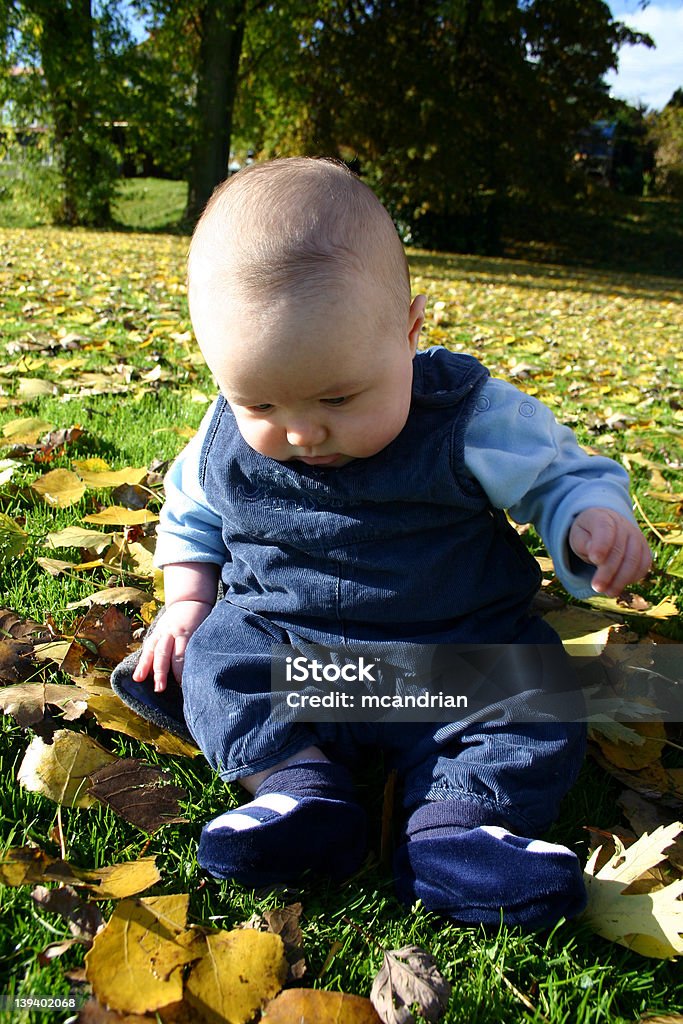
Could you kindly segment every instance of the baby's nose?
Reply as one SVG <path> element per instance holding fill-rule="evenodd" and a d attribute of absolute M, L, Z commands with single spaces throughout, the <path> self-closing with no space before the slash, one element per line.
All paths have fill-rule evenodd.
<path fill-rule="evenodd" d="M 326 438 L 327 432 L 323 424 L 311 420 L 307 420 L 288 425 L 286 432 L 288 443 L 294 447 L 313 447 L 322 443 Z"/>

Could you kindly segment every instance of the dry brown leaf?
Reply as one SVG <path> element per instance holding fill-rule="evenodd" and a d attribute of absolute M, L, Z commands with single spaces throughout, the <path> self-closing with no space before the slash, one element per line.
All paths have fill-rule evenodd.
<path fill-rule="evenodd" d="M 246 1024 L 266 1002 L 274 997 L 281 989 L 287 974 L 287 967 L 282 940 L 277 935 L 250 929 L 236 929 L 231 931 L 216 932 L 206 935 L 206 954 L 193 965 L 187 980 L 185 999 L 212 1024 Z"/>
<path fill-rule="evenodd" d="M 333 1024 L 383 1024 L 370 1000 L 356 995 L 312 989 L 295 988 L 283 991 L 264 1008 L 262 1019 L 266 1024 Z"/>
<path fill-rule="evenodd" d="M 90 945 L 96 935 L 104 926 L 104 919 L 97 905 L 92 902 L 85 902 L 73 886 L 66 885 L 55 888 L 48 888 L 42 885 L 37 887 L 32 891 L 31 896 L 37 906 L 48 912 L 57 914 L 66 921 L 75 940 L 83 944 Z"/>
<path fill-rule="evenodd" d="M 646 1014 L 638 1018 L 638 1021 L 634 1024 L 663 1024 L 683 1024 L 683 1015 L 677 1013 L 671 1014 L 667 1013 L 663 1014 L 647 1014 Z"/>
<path fill-rule="evenodd" d="M 38 956 L 38 962 L 40 966 L 46 966 L 54 960 L 60 957 L 66 952 L 78 944 L 78 940 L 75 938 L 50 943 L 41 950 Z"/>
<path fill-rule="evenodd" d="M 444 1015 L 451 993 L 451 985 L 440 973 L 432 956 L 415 945 L 396 950 L 384 951 L 383 963 L 373 983 L 370 998 L 384 1024 L 414 1024 L 415 1019 L 411 1011 L 411 1005 L 417 1004 L 420 1013 L 427 1021 L 437 1021 Z"/>
<path fill-rule="evenodd" d="M 62 711 L 65 720 L 71 721 L 80 717 L 87 710 L 88 695 L 86 691 L 73 684 L 37 683 L 24 683 L 0 688 L 0 708 L 6 714 L 12 715 L 20 726 L 25 728 L 42 720 L 45 716 L 45 709 L 48 705 L 56 707 Z"/>
<path fill-rule="evenodd" d="M 652 833 L 660 826 L 668 824 L 672 815 L 661 810 L 649 800 L 646 800 L 639 794 L 630 790 L 624 790 L 617 801 L 637 836 L 645 832 Z M 673 845 L 667 849 L 667 858 L 673 866 L 683 873 L 683 837 L 679 837 Z"/>
<path fill-rule="evenodd" d="M 97 936 L 85 958 L 87 978 L 97 999 L 109 1008 L 126 1013 L 148 1013 L 181 1000 L 183 995 L 182 967 L 194 956 L 176 940 L 185 930 L 189 896 L 184 894 L 121 901 L 106 926 Z"/>
<path fill-rule="evenodd" d="M 589 744 L 589 753 L 596 763 L 624 785 L 645 797 L 671 809 L 677 813 L 683 810 L 683 769 L 669 769 L 658 763 L 648 765 L 636 772 L 631 772 L 621 769 L 609 762 L 593 744 Z"/>
<path fill-rule="evenodd" d="M 104 1007 L 94 999 L 90 999 L 81 1009 L 76 1024 L 153 1024 L 154 1019 L 147 1015 L 131 1014 L 121 1014 Z"/>
<path fill-rule="evenodd" d="M 584 876 L 588 897 L 588 906 L 584 915 L 595 932 L 601 936 L 648 957 L 668 959 L 683 953 L 683 878 L 648 893 L 630 894 L 626 891 L 666 858 L 666 852 L 683 830 L 683 823 L 675 822 L 669 826 L 660 828 L 650 835 L 646 833 L 626 850 L 618 837 L 612 837 L 615 845 L 615 854 L 596 873 L 596 867 L 602 848 L 596 850 L 586 866 Z"/>
<path fill-rule="evenodd" d="M 0 635 L 6 636 L 16 640 L 42 639 L 50 635 L 49 628 L 31 619 L 27 619 L 18 615 L 10 609 L 0 608 Z"/>
<path fill-rule="evenodd" d="M 20 641 L 0 639 L 0 684 L 16 684 L 35 675 L 35 667 L 29 657 L 33 653 L 30 644 Z"/>
<path fill-rule="evenodd" d="M 79 623 L 76 633 L 76 639 L 81 641 L 88 640 L 96 646 L 99 656 L 112 665 L 116 665 L 128 654 L 133 643 L 131 620 L 114 606 L 109 606 L 104 611 L 99 607 L 91 607 L 85 616 Z"/>
<path fill-rule="evenodd" d="M 146 832 L 153 832 L 167 824 L 187 821 L 182 815 L 179 801 L 187 798 L 187 791 L 168 783 L 169 773 L 150 766 L 136 758 L 125 758 L 104 767 L 92 773 L 88 793 L 109 806 L 128 821 Z"/>
<path fill-rule="evenodd" d="M 263 912 L 263 917 L 267 930 L 280 936 L 284 944 L 286 957 L 289 965 L 288 980 L 299 980 L 306 973 L 306 965 L 303 947 L 303 937 L 300 925 L 300 920 L 303 908 L 301 902 Z"/>
<path fill-rule="evenodd" d="M 73 678 L 77 678 L 82 675 L 83 665 L 87 659 L 89 653 L 86 648 L 72 639 L 63 638 L 34 645 L 32 653 L 34 658 L 38 661 L 51 661 Z"/>
<path fill-rule="evenodd" d="M 90 775 L 99 768 L 116 761 L 116 757 L 87 735 L 67 730 L 58 730 L 54 734 L 52 743 L 47 744 L 38 736 L 32 740 L 25 754 L 18 772 L 18 781 L 27 790 L 40 793 L 59 804 L 67 806 L 90 807 L 95 801 L 87 792 Z"/>

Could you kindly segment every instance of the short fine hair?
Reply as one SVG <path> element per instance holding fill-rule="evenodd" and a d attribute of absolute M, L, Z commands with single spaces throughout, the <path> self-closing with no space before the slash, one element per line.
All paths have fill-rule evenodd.
<path fill-rule="evenodd" d="M 406 255 L 391 218 L 372 190 L 341 163 L 328 159 L 298 157 L 277 159 L 245 167 L 216 188 L 198 223 L 191 243 L 188 266 L 190 296 L 202 277 L 231 286 L 248 300 L 262 301 L 292 289 L 311 297 L 328 295 L 346 282 L 354 271 L 370 278 L 386 295 L 388 304 L 403 317 L 410 303 L 410 282 Z"/>

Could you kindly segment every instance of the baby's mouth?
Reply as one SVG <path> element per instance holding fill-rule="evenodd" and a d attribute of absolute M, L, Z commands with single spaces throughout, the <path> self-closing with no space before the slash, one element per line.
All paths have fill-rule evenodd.
<path fill-rule="evenodd" d="M 296 460 L 312 466 L 319 465 L 332 465 L 343 457 L 338 453 L 335 453 L 330 455 L 314 456 L 297 456 Z"/>

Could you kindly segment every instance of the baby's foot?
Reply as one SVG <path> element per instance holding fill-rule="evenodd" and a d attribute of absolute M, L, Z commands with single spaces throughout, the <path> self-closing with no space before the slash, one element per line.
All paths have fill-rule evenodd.
<path fill-rule="evenodd" d="M 252 802 L 223 814 L 207 824 L 202 831 L 198 854 L 199 864 L 216 877 L 233 879 L 246 885 L 257 887 L 292 882 L 308 869 L 338 878 L 346 877 L 358 868 L 365 854 L 366 840 L 366 817 L 361 807 L 353 801 L 353 789 L 349 773 L 345 768 L 325 761 L 294 762 L 271 774 L 259 787 Z"/>
<path fill-rule="evenodd" d="M 447 821 L 458 821 L 458 803 L 440 801 L 420 807 L 410 818 L 406 831 L 407 841 L 396 852 L 396 883 L 399 899 L 408 904 L 420 899 L 426 908 L 463 923 L 499 924 L 502 912 L 505 924 L 534 929 L 552 926 L 562 917 L 570 918 L 580 913 L 587 904 L 581 869 L 576 855 L 566 847 L 516 835 L 497 825 L 466 827 Z"/>

